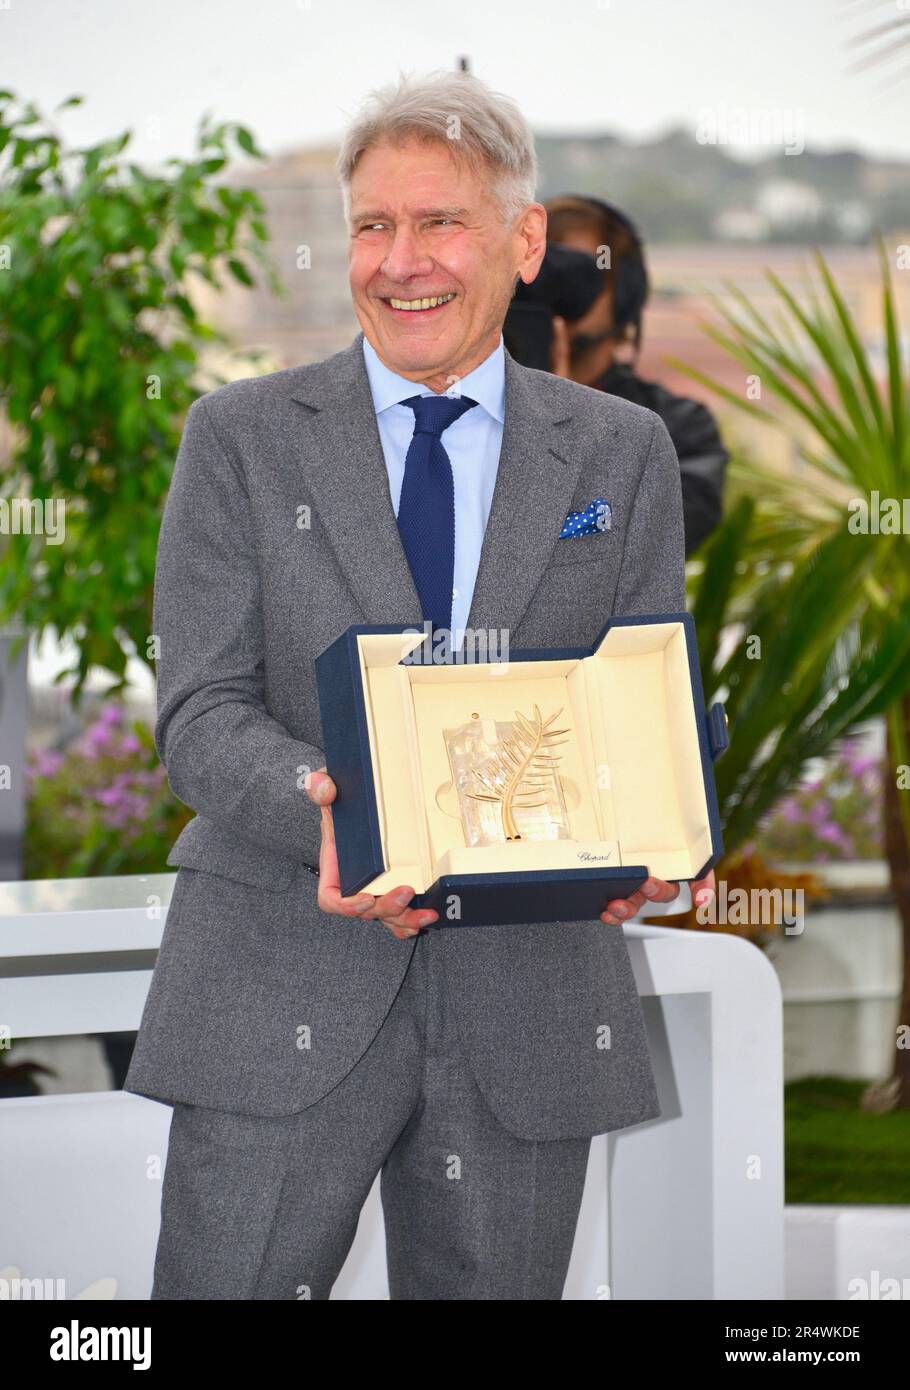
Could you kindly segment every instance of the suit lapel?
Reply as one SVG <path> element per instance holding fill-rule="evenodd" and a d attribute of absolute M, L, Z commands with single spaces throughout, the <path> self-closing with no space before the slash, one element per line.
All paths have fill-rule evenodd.
<path fill-rule="evenodd" d="M 306 465 L 318 514 L 343 573 L 368 622 L 422 625 L 421 605 L 401 541 L 392 502 L 373 400 L 362 352 L 362 332 L 350 346 L 309 370 L 302 384 L 293 392 L 293 398 L 310 408 L 313 448 L 307 451 Z"/>
<path fill-rule="evenodd" d="M 554 377 L 522 367 L 506 350 L 505 420 L 497 476 L 467 625 L 474 629 L 505 628 L 510 634 L 516 631 L 547 566 L 571 503 L 584 458 L 584 447 L 571 413 L 557 402 Z"/>
<path fill-rule="evenodd" d="M 375 411 L 362 352 L 362 332 L 349 347 L 307 370 L 291 396 L 308 409 L 313 448 L 307 451 L 306 465 L 316 507 L 337 560 L 361 609 L 369 621 L 422 625 L 420 602 L 401 541 L 391 499 Z M 467 626 L 516 631 L 549 560 L 571 502 L 584 457 L 584 447 L 570 412 L 558 402 L 546 373 L 531 373 L 505 352 L 505 424 L 495 486 Z"/>

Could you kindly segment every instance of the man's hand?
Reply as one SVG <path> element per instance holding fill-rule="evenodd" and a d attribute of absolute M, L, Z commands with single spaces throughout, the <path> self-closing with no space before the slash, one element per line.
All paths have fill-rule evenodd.
<path fill-rule="evenodd" d="M 626 899 L 615 899 L 608 903 L 607 908 L 600 916 L 602 920 L 612 925 L 618 924 L 631 917 L 642 904 L 648 902 L 666 902 L 674 900 L 679 894 L 681 885 L 678 881 L 668 882 L 650 875 L 641 888 Z M 707 891 L 716 894 L 716 880 L 713 868 L 704 879 L 692 880 L 690 885 L 693 904 L 698 905 L 700 893 Z"/>
<path fill-rule="evenodd" d="M 365 920 L 379 920 L 400 940 L 416 935 L 419 929 L 438 919 L 438 913 L 430 909 L 406 909 L 416 890 L 404 884 L 380 896 L 363 893 L 347 897 L 341 895 L 331 804 L 336 795 L 336 785 L 324 768 L 307 775 L 305 785 L 309 798 L 321 808 L 322 828 L 317 902 L 324 911 L 345 916 L 355 916 Z"/>
<path fill-rule="evenodd" d="M 380 920 L 399 940 L 410 937 L 439 917 L 433 909 L 408 909 L 407 905 L 416 890 L 404 884 L 379 896 L 363 893 L 347 897 L 341 894 L 331 806 L 336 794 L 335 784 L 324 768 L 308 775 L 305 785 L 310 799 L 321 808 L 322 824 L 319 885 L 317 895 L 318 905 L 326 912 L 369 920 Z M 644 902 L 673 901 L 678 896 L 681 883 L 664 881 L 651 875 L 629 899 L 613 899 L 600 917 L 606 923 L 616 925 L 632 916 Z M 691 881 L 692 902 L 697 904 L 699 893 L 706 890 L 716 892 L 715 874 L 712 869 L 705 878 Z"/>

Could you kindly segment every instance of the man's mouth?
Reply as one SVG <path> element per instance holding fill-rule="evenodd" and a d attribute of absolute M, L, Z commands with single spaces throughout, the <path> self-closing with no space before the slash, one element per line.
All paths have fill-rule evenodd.
<path fill-rule="evenodd" d="M 404 299 L 396 297 L 386 297 L 381 300 L 390 310 L 397 314 L 411 314 L 422 315 L 436 312 L 456 298 L 455 291 L 444 294 L 411 299 Z"/>

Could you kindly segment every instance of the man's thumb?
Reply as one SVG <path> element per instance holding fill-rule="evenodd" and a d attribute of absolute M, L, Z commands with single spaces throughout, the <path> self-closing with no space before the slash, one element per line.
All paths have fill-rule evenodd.
<path fill-rule="evenodd" d="M 304 782 L 305 788 L 313 801 L 319 804 L 326 804 L 334 799 L 335 791 L 334 783 L 325 770 L 307 773 Z"/>

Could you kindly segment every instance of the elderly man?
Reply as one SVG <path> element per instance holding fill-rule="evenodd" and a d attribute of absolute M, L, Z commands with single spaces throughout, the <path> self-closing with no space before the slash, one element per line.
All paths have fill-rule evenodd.
<path fill-rule="evenodd" d="M 647 899 L 674 898 L 680 887 L 654 879 L 594 920 L 455 929 L 408 905 L 414 889 L 405 883 L 380 896 L 341 897 L 314 675 L 314 658 L 351 623 L 434 624 L 458 644 L 466 627 L 505 629 L 516 648 L 590 643 L 611 614 L 682 609 L 685 603 L 679 466 L 665 426 L 652 411 L 518 364 L 505 352 L 500 328 L 517 281 L 534 279 L 545 251 L 546 211 L 534 200 L 536 163 L 532 134 L 515 105 L 470 76 L 438 74 L 375 93 L 346 134 L 338 163 L 350 242 L 350 288 L 362 333 L 329 360 L 223 386 L 190 408 L 161 528 L 154 623 L 160 645 L 156 741 L 174 793 L 197 813 L 168 856 L 179 871 L 126 1088 L 173 1106 L 153 1298 L 327 1299 L 352 1243 L 363 1202 L 380 1172 L 392 1299 L 559 1299 L 563 1292 L 593 1135 L 644 1122 L 661 1113 L 621 921 Z M 602 496 L 612 504 L 611 528 L 560 540 L 567 514 Z"/>

